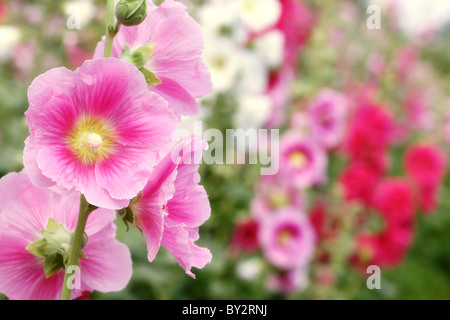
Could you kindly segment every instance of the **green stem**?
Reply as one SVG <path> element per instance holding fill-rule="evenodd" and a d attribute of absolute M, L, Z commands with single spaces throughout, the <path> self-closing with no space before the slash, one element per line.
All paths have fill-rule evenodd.
<path fill-rule="evenodd" d="M 115 14 L 114 12 L 115 4 L 114 0 L 107 0 L 107 12 L 106 31 L 106 35 L 105 48 L 104 57 L 107 58 L 111 57 L 112 53 L 113 40 L 115 36 L 117 33 L 119 26 L 118 24 L 114 24 L 114 20 Z"/>
<path fill-rule="evenodd" d="M 79 266 L 79 259 L 81 252 L 84 232 L 88 218 L 89 214 L 97 208 L 88 203 L 84 195 L 81 195 L 79 212 L 78 219 L 74 235 L 73 236 L 71 247 L 67 264 L 67 266 Z M 69 286 L 67 285 L 71 274 L 66 272 L 65 274 L 61 296 L 61 300 L 70 300 L 71 290 Z"/>

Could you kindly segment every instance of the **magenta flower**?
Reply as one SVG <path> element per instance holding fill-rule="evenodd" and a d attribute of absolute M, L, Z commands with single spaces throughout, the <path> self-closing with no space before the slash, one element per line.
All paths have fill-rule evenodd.
<path fill-rule="evenodd" d="M 190 17 L 185 6 L 172 0 L 166 0 L 159 7 L 148 1 L 148 16 L 140 25 L 131 27 L 121 26 L 119 31 L 113 42 L 112 57 L 121 57 L 124 49 L 128 47 L 132 51 L 136 50 L 145 45 L 153 45 L 154 49 L 150 59 L 143 65 L 157 78 L 155 85 L 149 87 L 150 91 L 156 92 L 168 101 L 170 106 L 178 117 L 182 115 L 195 115 L 200 111 L 196 99 L 212 91 L 212 85 L 208 69 L 202 61 L 203 43 L 202 32 L 196 21 Z M 95 49 L 94 59 L 103 57 L 105 42 L 104 38 Z"/>
<path fill-rule="evenodd" d="M 286 270 L 288 271 L 283 270 L 272 273 L 268 276 L 267 281 L 267 286 L 270 290 L 284 294 L 292 294 L 303 290 L 307 287 L 308 283 L 308 270 L 303 268 L 296 268 L 298 269 Z"/>
<path fill-rule="evenodd" d="M 301 267 L 305 267 L 311 259 L 315 249 L 315 242 L 316 238 L 314 229 L 307 216 L 296 210 L 290 208 L 286 209 L 282 209 L 277 213 L 263 220 L 260 227 L 259 239 L 263 253 L 269 262 L 280 269 L 287 270 L 295 269 Z"/>
<path fill-rule="evenodd" d="M 54 254 L 58 255 L 68 250 L 71 237 L 76 225 L 79 210 L 80 194 L 75 191 L 68 191 L 61 188 L 39 188 L 33 185 L 24 171 L 17 173 L 11 173 L 0 179 L 0 191 L 2 195 L 0 202 L 0 291 L 10 299 L 33 300 L 38 299 L 47 300 L 60 298 L 64 275 L 62 259 L 50 269 L 48 264 L 49 257 Z M 82 250 L 86 257 L 80 259 L 80 288 L 72 290 L 72 299 L 79 297 L 83 292 L 96 290 L 101 292 L 120 291 L 128 284 L 132 273 L 132 264 L 130 252 L 126 246 L 115 240 L 116 227 L 113 222 L 116 216 L 113 210 L 97 209 L 90 214 L 85 231 L 88 237 L 88 242 Z M 42 253 L 33 255 L 32 244 L 40 240 Z"/>
<path fill-rule="evenodd" d="M 326 170 L 328 161 L 324 150 L 312 140 L 305 138 L 300 134 L 292 131 L 284 134 L 280 140 L 280 174 L 284 177 L 285 181 L 299 188 L 306 188 L 316 184 L 320 184 L 326 181 Z"/>
<path fill-rule="evenodd" d="M 347 106 L 346 98 L 340 93 L 330 89 L 322 89 L 317 96 L 311 103 L 308 110 L 308 117 L 311 128 L 311 134 L 315 140 L 322 144 L 325 148 L 330 149 L 336 147 L 342 141 L 346 128 Z"/>
<path fill-rule="evenodd" d="M 199 164 L 203 151 L 207 145 L 196 139 L 190 138 L 179 143 L 159 162 L 143 190 L 130 205 L 124 220 L 131 222 L 141 230 L 145 236 L 147 242 L 148 256 L 149 262 L 153 261 L 161 245 L 168 249 L 188 275 L 195 279 L 195 275 L 191 272 L 191 267 L 202 268 L 211 261 L 212 256 L 208 249 L 199 247 L 193 243 L 199 238 L 199 227 L 210 217 L 211 209 L 205 189 L 199 185 L 200 177 L 198 173 Z"/>
<path fill-rule="evenodd" d="M 157 95 L 148 91 L 144 77 L 132 64 L 113 58 L 88 61 L 74 73 L 62 67 L 51 70 L 35 79 L 29 88 L 28 95 L 30 106 L 26 114 L 31 134 L 25 142 L 24 161 L 25 168 L 31 180 L 35 185 L 45 187 L 57 184 L 66 188 L 74 188 L 84 194 L 90 204 L 110 209 L 119 209 L 127 206 L 130 199 L 143 189 L 154 167 L 159 152 L 167 150 L 167 145 L 176 126 L 176 119 L 168 108 L 166 101 Z"/>

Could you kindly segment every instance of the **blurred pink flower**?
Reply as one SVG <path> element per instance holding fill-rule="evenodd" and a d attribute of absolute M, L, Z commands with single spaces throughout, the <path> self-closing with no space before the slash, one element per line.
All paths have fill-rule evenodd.
<path fill-rule="evenodd" d="M 153 261 L 161 245 L 168 249 L 188 275 L 195 279 L 195 275 L 191 272 L 191 267 L 202 268 L 211 261 L 212 257 L 209 249 L 198 247 L 194 243 L 199 237 L 198 232 L 200 227 L 210 216 L 211 210 L 207 194 L 204 188 L 198 184 L 201 178 L 198 172 L 199 164 L 197 156 L 201 155 L 207 144 L 193 137 L 179 143 L 158 163 L 147 184 L 143 190 L 130 205 L 133 217 L 130 221 L 140 228 L 146 237 L 149 261 Z"/>
<path fill-rule="evenodd" d="M 259 247 L 258 236 L 259 224 L 257 220 L 252 218 L 246 219 L 237 221 L 235 225 L 230 244 L 232 250 L 242 251 L 246 251 L 250 252 L 254 251 Z"/>
<path fill-rule="evenodd" d="M 280 169 L 279 174 L 286 182 L 298 188 L 305 188 L 324 183 L 327 179 L 326 173 L 328 159 L 324 150 L 312 140 L 305 138 L 293 131 L 289 131 L 282 136 L 280 140 L 280 161 L 279 159 Z"/>
<path fill-rule="evenodd" d="M 313 255 L 315 247 L 316 236 L 312 225 L 307 216 L 300 211 L 290 208 L 286 209 L 282 209 L 275 214 L 261 221 L 259 236 L 259 241 L 264 255 L 271 264 L 283 270 L 289 270 L 307 266 Z"/>
<path fill-rule="evenodd" d="M 47 278 L 44 269 L 45 256 L 36 256 L 28 251 L 27 247 L 40 239 L 44 239 L 44 234 L 40 232 L 46 229 L 51 218 L 62 226 L 64 230 L 59 229 L 58 234 L 60 238 L 64 236 L 70 237 L 70 233 L 74 232 L 78 217 L 80 198 L 80 193 L 57 188 L 40 188 L 33 185 L 24 171 L 17 173 L 11 173 L 3 177 L 0 181 L 1 202 L 0 212 L 0 291 L 10 299 L 19 300 L 48 300 L 60 298 L 65 273 L 63 267 Z M 83 250 L 87 257 L 80 259 L 80 289 L 72 290 L 72 299 L 79 297 L 86 291 L 91 292 L 95 290 L 105 292 L 123 290 L 128 283 L 132 274 L 132 264 L 130 252 L 127 247 L 116 240 L 115 212 L 111 210 L 97 209 L 90 214 L 85 231 L 89 239 Z M 65 250 L 70 244 L 62 243 L 58 250 Z"/>
<path fill-rule="evenodd" d="M 154 44 L 154 52 L 144 66 L 160 80 L 161 84 L 149 87 L 150 91 L 157 93 L 169 102 L 169 106 L 179 118 L 182 115 L 196 115 L 199 111 L 199 104 L 194 100 L 212 91 L 212 85 L 209 72 L 202 60 L 203 45 L 202 32 L 196 21 L 190 17 L 185 6 L 172 0 L 166 0 L 159 7 L 148 1 L 148 14 L 145 20 L 140 25 L 131 27 L 121 26 L 113 44 L 112 56 L 119 58 L 127 44 L 134 51 L 144 45 Z M 94 56 L 95 59 L 103 57 L 105 38 L 97 46 Z"/>
<path fill-rule="evenodd" d="M 305 200 L 301 192 L 285 181 L 283 181 L 278 175 L 261 176 L 261 179 L 257 183 L 255 187 L 255 196 L 251 203 L 251 215 L 257 219 L 263 219 L 268 216 L 269 216 L 280 209 L 288 207 L 294 208 L 300 210 L 304 209 Z"/>
<path fill-rule="evenodd" d="M 347 123 L 346 121 L 348 110 L 348 105 L 345 96 L 338 92 L 331 89 L 322 89 L 308 107 L 308 117 L 311 128 L 311 136 L 325 148 L 330 149 L 338 146 L 344 135 Z"/>
<path fill-rule="evenodd" d="M 168 143 L 176 126 L 176 119 L 167 106 L 167 102 L 157 95 L 148 91 L 144 77 L 132 64 L 112 58 L 87 61 L 75 73 L 61 67 L 51 70 L 36 78 L 29 87 L 28 96 L 30 106 L 26 114 L 31 134 L 25 142 L 24 163 L 26 170 L 34 184 L 45 187 L 57 184 L 69 189 L 73 187 L 84 194 L 89 203 L 101 207 L 112 209 L 119 209 L 127 206 L 130 199 L 143 189 L 160 153 L 169 148 Z"/>

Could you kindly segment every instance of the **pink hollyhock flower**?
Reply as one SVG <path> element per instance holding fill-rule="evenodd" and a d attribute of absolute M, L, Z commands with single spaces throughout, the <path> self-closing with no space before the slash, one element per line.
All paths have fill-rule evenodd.
<path fill-rule="evenodd" d="M 426 143 L 419 143 L 411 146 L 406 152 L 404 162 L 405 169 L 408 174 L 419 186 L 430 187 L 436 187 L 442 182 L 445 177 L 446 171 L 446 157 L 444 152 L 438 147 L 432 144 Z"/>
<path fill-rule="evenodd" d="M 0 179 L 0 191 L 2 195 L 0 209 L 0 292 L 4 293 L 9 299 L 32 300 L 38 299 L 47 300 L 60 298 L 64 276 L 64 266 L 62 262 L 62 252 L 68 250 L 72 232 L 75 230 L 79 211 L 80 195 L 77 191 L 68 191 L 58 188 L 40 188 L 33 185 L 24 171 L 17 173 L 11 173 Z M 114 210 L 98 209 L 91 213 L 85 231 L 88 237 L 88 242 L 82 250 L 87 257 L 80 258 L 80 288 L 73 290 L 71 297 L 74 299 L 81 296 L 83 292 L 96 290 L 101 292 L 120 291 L 128 284 L 132 273 L 132 264 L 130 252 L 126 246 L 115 240 L 116 228 L 114 221 L 116 216 Z M 47 276 L 44 267 L 46 261 L 53 252 L 61 257 L 61 269 L 56 265 Z M 40 240 L 47 243 L 46 251 L 40 255 L 33 254 L 30 248 L 32 244 Z"/>
<path fill-rule="evenodd" d="M 279 173 L 288 182 L 294 186 L 300 188 L 306 188 L 316 184 L 322 184 L 326 179 L 326 170 L 328 161 L 324 150 L 313 141 L 306 139 L 295 132 L 287 132 L 280 140 L 280 169 Z"/>
<path fill-rule="evenodd" d="M 393 120 L 390 114 L 381 107 L 376 105 L 364 104 L 357 111 L 348 131 L 343 147 L 352 159 L 368 159 L 377 158 L 386 151 L 393 139 Z"/>
<path fill-rule="evenodd" d="M 276 27 L 278 29 L 285 35 L 285 62 L 289 64 L 295 64 L 300 50 L 308 39 L 313 27 L 313 16 L 309 8 L 304 3 L 302 0 L 281 0 L 282 12 L 278 23 Z"/>
<path fill-rule="evenodd" d="M 293 270 L 282 271 L 278 271 L 270 274 L 267 279 L 267 285 L 268 289 L 277 292 L 284 294 L 292 294 L 303 290 L 307 287 L 308 283 L 308 274 L 306 269 L 302 268 L 291 269 Z"/>
<path fill-rule="evenodd" d="M 316 235 L 315 237 L 314 229 L 307 216 L 296 210 L 290 208 L 288 209 L 282 209 L 275 214 L 261 221 L 259 236 L 259 240 L 263 253 L 269 262 L 280 269 L 287 270 L 306 266 L 311 259 L 315 249 Z"/>
<path fill-rule="evenodd" d="M 259 247 L 258 236 L 259 225 L 258 221 L 251 218 L 247 219 L 241 220 L 236 223 L 230 244 L 233 249 L 241 250 L 250 252 L 254 251 Z"/>
<path fill-rule="evenodd" d="M 356 200 L 361 202 L 366 205 L 370 205 L 375 188 L 382 176 L 380 172 L 378 172 L 364 162 L 360 161 L 350 162 L 350 165 L 341 172 L 338 178 L 338 182 L 343 188 L 345 199 L 348 201 Z"/>
<path fill-rule="evenodd" d="M 150 91 L 157 93 L 167 100 L 170 106 L 178 117 L 182 115 L 196 115 L 199 111 L 199 104 L 194 100 L 212 91 L 212 85 L 208 69 L 202 61 L 203 43 L 202 32 L 196 21 L 190 17 L 185 6 L 172 0 L 166 0 L 159 7 L 148 1 L 148 14 L 145 20 L 137 26 L 127 27 L 122 25 L 114 40 L 112 56 L 117 58 L 121 56 L 123 51 L 128 45 L 131 51 L 138 49 L 143 46 L 150 44 L 155 46 L 150 58 L 145 64 L 145 68 L 152 72 L 161 84 L 148 87 Z M 105 41 L 104 37 L 95 50 L 94 59 L 103 57 Z"/>
<path fill-rule="evenodd" d="M 411 224 L 414 218 L 415 208 L 414 194 L 410 185 L 406 180 L 398 178 L 387 178 L 380 182 L 375 190 L 372 202 L 373 208 L 379 211 L 384 217 L 388 225 L 387 228 L 394 226 L 394 227 Z"/>
<path fill-rule="evenodd" d="M 347 107 L 347 102 L 345 96 L 336 91 L 329 89 L 322 89 L 314 100 L 310 103 L 308 110 L 308 119 L 310 120 L 311 132 L 312 137 L 326 148 L 330 149 L 336 147 L 341 141 L 344 135 L 346 127 Z"/>
<path fill-rule="evenodd" d="M 168 249 L 188 275 L 194 278 L 196 277 L 191 271 L 191 267 L 202 268 L 211 261 L 212 257 L 208 249 L 199 247 L 193 243 L 199 238 L 199 228 L 210 216 L 211 209 L 205 189 L 198 184 L 200 180 L 198 169 L 202 154 L 207 145 L 193 137 L 180 142 L 158 163 L 147 184 L 143 190 L 131 203 L 125 219 L 141 229 L 146 238 L 149 262 L 153 261 L 161 245 Z"/>
<path fill-rule="evenodd" d="M 444 152 L 438 147 L 434 145 L 426 143 L 419 143 L 410 147 L 406 152 L 404 162 L 405 170 L 416 186 L 419 199 L 419 207 L 426 213 L 430 213 L 435 210 L 437 205 L 440 186 L 444 179 L 446 174 L 446 157 Z"/>
<path fill-rule="evenodd" d="M 8 11 L 8 9 L 6 3 L 5 3 L 1 0 L 0 1 L 0 22 L 2 22 L 6 19 Z"/>
<path fill-rule="evenodd" d="M 167 106 L 167 102 L 157 95 L 148 91 L 144 77 L 132 64 L 112 58 L 87 61 L 75 73 L 63 68 L 57 68 L 49 71 L 34 80 L 28 90 L 29 108 L 26 114 L 31 134 L 25 142 L 24 159 L 25 168 L 31 180 L 35 185 L 45 187 L 57 184 L 66 188 L 73 187 L 84 194 L 90 204 L 110 209 L 119 209 L 127 206 L 130 199 L 143 189 L 154 166 L 159 152 L 167 150 L 167 145 L 176 126 L 176 120 Z"/>
<path fill-rule="evenodd" d="M 305 200 L 301 193 L 276 175 L 268 176 L 262 176 L 260 180 L 255 187 L 255 196 L 251 203 L 251 215 L 257 219 L 263 219 L 282 208 L 291 207 L 299 210 L 303 210 Z"/>

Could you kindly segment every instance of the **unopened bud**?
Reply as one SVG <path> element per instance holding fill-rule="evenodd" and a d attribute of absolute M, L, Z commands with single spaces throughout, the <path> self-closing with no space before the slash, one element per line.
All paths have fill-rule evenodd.
<path fill-rule="evenodd" d="M 138 25 L 143 22 L 147 15 L 147 7 L 146 0 L 120 0 L 117 5 L 115 11 L 116 16 L 118 23 L 127 26 L 134 26 Z"/>

